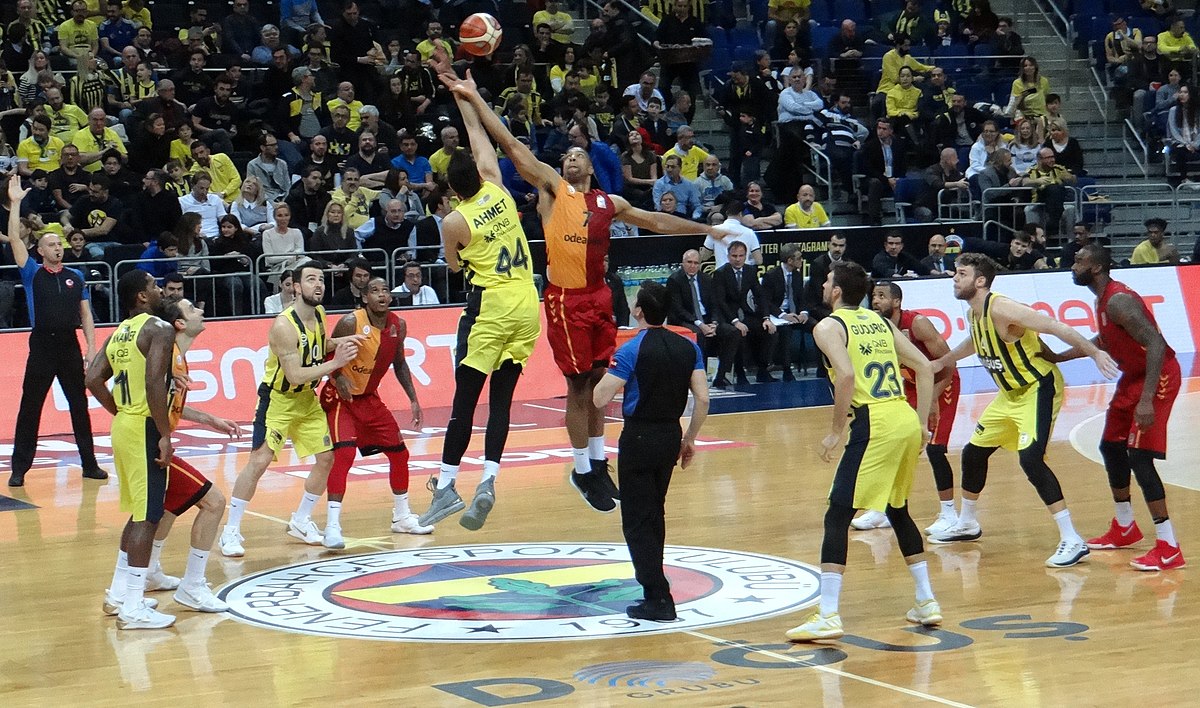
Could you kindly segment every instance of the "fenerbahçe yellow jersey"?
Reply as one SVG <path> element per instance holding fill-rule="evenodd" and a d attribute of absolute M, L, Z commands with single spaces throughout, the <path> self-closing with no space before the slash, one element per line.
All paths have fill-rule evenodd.
<path fill-rule="evenodd" d="M 298 336 L 298 350 L 301 367 L 316 366 L 325 361 L 326 348 L 325 315 L 322 306 L 315 307 L 315 329 L 308 329 L 293 305 L 285 309 L 279 316 L 284 318 L 296 329 Z M 271 389 L 283 393 L 298 393 L 316 388 L 320 379 L 301 384 L 293 384 L 288 381 L 279 364 L 279 360 L 274 351 L 270 350 L 268 356 L 262 382 Z"/>
<path fill-rule="evenodd" d="M 1043 345 L 1037 332 L 1027 328 L 1019 339 L 1010 343 L 1003 340 L 991 316 L 992 306 L 996 299 L 1004 296 L 989 292 L 985 298 L 981 313 L 977 318 L 972 310 L 970 314 L 971 334 L 976 353 L 981 363 L 1002 390 L 1009 391 L 1020 389 L 1052 375 L 1056 365 L 1039 356 Z"/>
<path fill-rule="evenodd" d="M 840 308 L 829 315 L 844 326 L 847 337 L 847 349 L 854 374 L 855 386 L 852 402 L 852 407 L 906 400 L 901 383 L 893 329 L 879 314 L 867 308 Z M 831 381 L 836 380 L 836 374 L 829 360 L 824 361 Z"/>
<path fill-rule="evenodd" d="M 528 242 L 522 228 L 516 204 L 504 187 L 485 181 L 480 191 L 469 199 L 464 199 L 455 209 L 465 218 L 471 234 L 470 243 L 458 253 L 464 263 L 467 281 L 473 286 L 487 288 L 517 285 L 531 286 L 533 281 Z"/>
<path fill-rule="evenodd" d="M 119 413 L 131 416 L 139 416 L 148 418 L 152 415 L 147 400 L 146 383 L 146 358 L 136 343 L 141 330 L 149 321 L 158 319 L 147 313 L 141 313 L 122 322 L 110 338 L 105 350 L 105 354 L 113 369 L 113 394 Z"/>

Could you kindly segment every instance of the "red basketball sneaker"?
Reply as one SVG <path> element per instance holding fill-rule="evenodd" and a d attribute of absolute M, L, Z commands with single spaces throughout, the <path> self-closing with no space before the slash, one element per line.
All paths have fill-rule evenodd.
<path fill-rule="evenodd" d="M 1087 540 L 1087 545 L 1090 549 L 1101 550 L 1124 548 L 1143 540 L 1143 535 L 1135 522 L 1127 527 L 1120 526 L 1115 518 L 1111 522 L 1110 527 L 1104 535 Z"/>
<path fill-rule="evenodd" d="M 1183 568 L 1186 564 L 1179 547 L 1173 546 L 1162 540 L 1158 540 L 1154 548 L 1149 553 L 1131 560 L 1130 565 L 1134 568 L 1145 571 L 1156 571 Z"/>

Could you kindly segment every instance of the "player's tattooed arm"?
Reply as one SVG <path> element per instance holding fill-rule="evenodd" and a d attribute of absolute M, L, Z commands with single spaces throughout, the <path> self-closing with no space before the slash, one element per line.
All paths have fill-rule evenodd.
<path fill-rule="evenodd" d="M 1120 293 L 1109 299 L 1107 306 L 1107 313 L 1111 321 L 1121 327 L 1146 350 L 1146 366 L 1143 388 L 1135 413 L 1136 422 L 1143 428 L 1148 427 L 1153 423 L 1153 407 L 1152 402 L 1158 387 L 1167 345 L 1164 337 L 1145 314 L 1136 300 L 1128 294 Z"/>

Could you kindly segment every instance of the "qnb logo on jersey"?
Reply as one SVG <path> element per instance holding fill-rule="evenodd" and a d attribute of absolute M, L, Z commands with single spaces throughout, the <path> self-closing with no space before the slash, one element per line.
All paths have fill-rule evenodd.
<path fill-rule="evenodd" d="M 554 542 L 458 546 L 401 550 L 333 558 L 268 570 L 238 579 L 218 590 L 220 597 L 230 605 L 230 615 L 239 621 L 265 628 L 324 636 L 393 641 L 492 643 L 607 638 L 636 634 L 664 633 L 756 620 L 813 605 L 819 596 L 819 569 L 784 558 L 720 549 L 666 546 L 663 563 L 675 597 L 679 619 L 669 624 L 628 619 L 624 608 L 643 596 L 634 576 L 627 549 L 623 544 Z"/>

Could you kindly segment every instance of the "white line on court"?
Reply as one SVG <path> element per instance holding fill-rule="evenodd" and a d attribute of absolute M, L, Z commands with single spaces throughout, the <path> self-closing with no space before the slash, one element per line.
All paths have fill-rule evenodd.
<path fill-rule="evenodd" d="M 523 403 L 522 405 L 533 408 L 549 411 L 564 413 L 566 412 L 565 408 L 560 408 L 545 406 L 539 404 L 527 403 Z M 620 422 L 624 419 L 606 415 L 605 417 L 607 420 Z"/>

